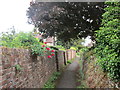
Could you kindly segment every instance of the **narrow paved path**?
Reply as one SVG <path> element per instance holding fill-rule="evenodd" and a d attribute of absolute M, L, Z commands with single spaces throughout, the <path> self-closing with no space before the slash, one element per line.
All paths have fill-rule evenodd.
<path fill-rule="evenodd" d="M 58 84 L 56 88 L 76 88 L 76 75 L 75 77 L 77 69 L 79 68 L 79 64 L 78 60 L 80 60 L 79 56 L 78 58 L 77 56 L 76 58 L 73 62 L 73 63 L 69 65 L 63 73 L 63 75 L 61 77 L 60 82 L 59 80 Z"/>

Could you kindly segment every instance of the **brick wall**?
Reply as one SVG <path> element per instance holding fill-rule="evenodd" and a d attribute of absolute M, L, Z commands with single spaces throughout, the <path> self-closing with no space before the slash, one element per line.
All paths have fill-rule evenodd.
<path fill-rule="evenodd" d="M 8 48 L 0 47 L 0 88 L 33 88 L 42 88 L 44 84 L 52 74 L 52 73 L 56 71 L 65 65 L 66 60 L 65 58 L 66 56 L 66 58 L 73 57 L 71 56 L 67 57 L 67 56 L 68 55 L 63 53 L 65 52 L 61 51 L 56 51 L 57 55 L 53 57 L 50 59 L 47 58 L 47 55 L 43 56 L 39 56 L 31 55 L 31 51 L 27 49 L 12 49 Z M 16 66 L 20 66 L 20 70 L 18 69 L 17 71 Z M 71 52 L 69 51 L 68 51 L 66 52 Z"/>

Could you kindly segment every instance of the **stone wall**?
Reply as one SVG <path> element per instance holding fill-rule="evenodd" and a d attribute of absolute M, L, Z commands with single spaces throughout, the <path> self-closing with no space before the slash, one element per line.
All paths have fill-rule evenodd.
<path fill-rule="evenodd" d="M 67 58 L 71 57 L 73 57 L 69 55 L 69 57 L 63 52 L 65 51 L 57 51 L 55 56 L 51 58 L 52 59 L 47 58 L 47 55 L 41 56 L 31 55 L 31 51 L 27 49 L 13 49 L 2 47 L 0 47 L 0 88 L 42 88 L 45 83 L 49 78 L 52 74 L 53 72 L 57 71 L 63 67 L 64 66 L 67 59 Z M 68 53 L 70 52 L 68 51 L 67 51 Z"/>

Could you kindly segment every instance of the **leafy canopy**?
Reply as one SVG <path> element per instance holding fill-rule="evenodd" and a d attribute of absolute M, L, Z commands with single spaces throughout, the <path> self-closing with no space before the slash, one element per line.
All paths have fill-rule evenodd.
<path fill-rule="evenodd" d="M 94 31 L 99 28 L 103 12 L 105 11 L 103 9 L 105 6 L 103 2 L 96 3 L 94 2 L 88 2 L 90 3 L 84 2 L 34 2 L 36 3 L 31 2 L 29 9 L 27 12 L 28 20 L 28 22 L 36 26 L 40 32 L 46 33 L 46 36 L 56 36 L 58 40 L 62 41 L 62 42 L 66 43 L 66 42 L 71 40 L 71 38 L 75 39 L 76 38 L 87 37 L 88 35 L 90 36 L 94 36 Z"/>

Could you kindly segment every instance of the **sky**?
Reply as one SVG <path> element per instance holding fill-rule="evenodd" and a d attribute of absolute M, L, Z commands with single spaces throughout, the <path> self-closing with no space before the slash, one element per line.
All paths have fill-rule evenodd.
<path fill-rule="evenodd" d="M 89 36 L 85 38 L 85 41 L 84 46 L 88 46 L 88 44 L 92 42 L 92 39 L 91 41 L 90 36 Z"/>
<path fill-rule="evenodd" d="M 88 46 L 88 44 L 93 43 L 91 39 L 90 38 L 92 37 L 88 36 L 84 39 L 85 38 L 82 38 L 86 41 L 81 43 L 85 46 Z"/>
<path fill-rule="evenodd" d="M 32 0 L 1 0 L 0 3 L 0 13 L 1 11 L 0 18 L 0 33 L 3 32 L 9 31 L 8 29 L 12 27 L 13 25 L 18 32 L 20 31 L 29 32 L 27 31 L 32 31 L 34 26 L 27 23 L 26 9 L 27 10 L 29 6 L 29 2 Z"/>
<path fill-rule="evenodd" d="M 29 6 L 29 4 L 31 0 L 1 0 L 0 5 L 0 13 L 1 11 L 0 18 L 0 33 L 2 32 L 6 32 L 10 31 L 9 27 L 10 29 L 13 25 L 14 26 L 16 31 L 18 32 L 22 31 L 24 32 L 28 32 L 33 30 L 34 26 L 27 23 L 26 9 L 27 10 Z M 92 41 L 89 39 L 89 37 L 85 39 L 85 45 L 86 45 Z"/>

